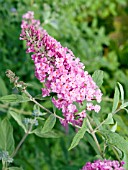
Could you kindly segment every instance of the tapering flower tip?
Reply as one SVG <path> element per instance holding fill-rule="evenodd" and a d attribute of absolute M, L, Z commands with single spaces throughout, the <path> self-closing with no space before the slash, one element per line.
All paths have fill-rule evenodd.
<path fill-rule="evenodd" d="M 120 161 L 115 160 L 111 161 L 113 160 L 97 160 L 92 163 L 90 162 L 85 163 L 87 164 L 81 169 L 84 170 L 126 170 L 123 168 L 124 162 L 125 161 L 118 162 Z"/>
<path fill-rule="evenodd" d="M 101 102 L 102 93 L 87 71 L 84 71 L 84 65 L 80 61 L 80 59 L 75 57 L 72 51 L 67 48 L 62 46 L 59 42 L 49 35 L 44 29 L 40 27 L 40 22 L 34 19 L 34 13 L 30 11 L 28 13 L 23 15 L 23 19 L 21 27 L 22 29 L 20 36 L 20 40 L 26 40 L 27 48 L 27 53 L 34 53 L 32 56 L 32 60 L 34 61 L 35 67 L 35 75 L 39 81 L 44 83 L 44 87 L 42 90 L 42 97 L 49 96 L 51 92 L 56 94 L 56 98 L 53 98 L 52 101 L 57 108 L 62 110 L 63 115 L 65 120 L 62 124 L 70 122 L 74 124 L 81 125 L 82 123 L 82 119 L 86 116 L 86 112 L 94 110 L 94 111 L 99 113 L 100 107 L 97 103 Z M 75 104 L 76 103 L 81 106 L 82 104 L 83 112 L 79 113 Z M 83 109 L 83 102 L 86 101 L 85 107 Z"/>
<path fill-rule="evenodd" d="M 34 17 L 34 12 L 33 11 L 29 11 L 21 17 L 24 19 L 33 19 Z"/>

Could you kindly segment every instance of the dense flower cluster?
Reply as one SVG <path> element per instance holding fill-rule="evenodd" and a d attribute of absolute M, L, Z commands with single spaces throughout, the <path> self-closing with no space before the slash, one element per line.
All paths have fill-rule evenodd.
<path fill-rule="evenodd" d="M 109 160 L 102 160 L 104 161 L 100 160 L 96 160 L 95 162 L 94 160 L 94 163 L 89 162 L 87 163 L 86 164 L 82 169 L 83 170 L 125 170 L 123 167 L 124 163 L 123 160 L 120 164 L 118 161 L 114 160 L 115 161 Z"/>
<path fill-rule="evenodd" d="M 49 96 L 51 92 L 56 94 L 57 96 L 52 99 L 52 101 L 57 108 L 62 110 L 65 120 L 61 121 L 65 126 L 69 121 L 76 125 L 81 125 L 84 117 L 86 117 L 86 111 L 94 110 L 95 112 L 99 112 L 100 106 L 91 102 L 96 101 L 99 103 L 101 100 L 102 93 L 90 76 L 87 71 L 84 71 L 84 65 L 80 62 L 79 58 L 75 58 L 74 54 L 68 48 L 64 47 L 52 37 L 40 26 L 40 22 L 34 19 L 34 13 L 30 11 L 24 15 L 23 14 L 23 19 L 21 27 L 22 31 L 20 35 L 20 40 L 26 40 L 28 49 L 27 50 L 28 53 L 33 52 L 32 59 L 34 60 L 35 68 L 35 75 L 40 81 L 44 83 L 45 88 L 42 89 L 42 97 Z M 83 111 L 79 113 L 75 104 L 76 102 L 80 105 L 82 105 L 84 100 L 88 101 Z"/>

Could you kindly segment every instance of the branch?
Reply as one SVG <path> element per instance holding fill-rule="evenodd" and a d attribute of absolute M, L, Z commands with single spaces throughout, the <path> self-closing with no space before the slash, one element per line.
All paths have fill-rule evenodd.
<path fill-rule="evenodd" d="M 101 156 L 103 157 L 102 151 L 101 150 L 100 145 L 98 141 L 94 131 L 91 124 L 90 123 L 87 117 L 87 124 L 89 128 L 90 132 L 90 133 L 92 136 L 96 144 L 98 149 Z"/>

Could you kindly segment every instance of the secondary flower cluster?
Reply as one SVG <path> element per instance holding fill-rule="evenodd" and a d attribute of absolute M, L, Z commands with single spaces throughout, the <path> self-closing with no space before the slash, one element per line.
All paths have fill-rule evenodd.
<path fill-rule="evenodd" d="M 87 163 L 86 164 L 82 169 L 83 170 L 125 170 L 123 167 L 124 163 L 123 160 L 120 164 L 118 161 L 114 160 L 115 161 L 109 160 L 102 160 L 104 161 L 100 160 L 96 160 L 95 162 L 94 160 L 94 163 L 89 162 Z"/>
<path fill-rule="evenodd" d="M 90 76 L 87 71 L 84 71 L 84 67 L 83 63 L 81 63 L 79 58 L 75 58 L 74 53 L 66 47 L 64 47 L 52 37 L 40 26 L 40 22 L 34 19 L 34 13 L 30 11 L 24 15 L 23 14 L 23 19 L 21 27 L 22 31 L 20 35 L 20 40 L 26 40 L 28 49 L 27 50 L 28 53 L 33 52 L 32 59 L 34 60 L 35 68 L 35 73 L 36 77 L 40 80 L 40 82 L 44 83 L 45 88 L 42 88 L 42 97 L 49 96 L 51 92 L 56 94 L 56 97 L 53 98 L 52 101 L 57 108 L 62 110 L 65 120 L 61 121 L 65 126 L 69 121 L 75 125 L 81 125 L 84 117 L 86 117 L 86 111 L 94 110 L 95 112 L 99 112 L 100 106 L 91 102 L 96 101 L 100 103 L 102 95 L 100 90 Z M 88 102 L 82 112 L 78 113 L 77 107 L 76 107 L 75 103 L 82 105 L 85 100 Z"/>

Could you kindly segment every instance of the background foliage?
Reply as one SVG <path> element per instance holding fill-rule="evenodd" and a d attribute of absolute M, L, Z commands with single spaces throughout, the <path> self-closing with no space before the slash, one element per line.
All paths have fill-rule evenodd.
<path fill-rule="evenodd" d="M 13 93 L 17 94 L 18 92 L 16 88 L 12 89 L 12 87 L 5 75 L 5 71 L 9 69 L 13 70 L 24 81 L 33 85 L 29 87 L 29 91 L 33 96 L 41 93 L 40 89 L 42 85 L 37 81 L 34 75 L 34 66 L 29 55 L 25 54 L 25 44 L 19 40 L 19 36 L 21 30 L 20 26 L 23 14 L 30 10 L 34 11 L 36 18 L 42 20 L 42 26 L 47 30 L 49 34 L 56 38 L 64 46 L 70 48 L 77 57 L 80 57 L 81 61 L 85 64 L 86 68 L 91 74 L 96 70 L 100 69 L 104 71 L 104 82 L 101 88 L 104 94 L 102 105 L 102 111 L 98 114 L 99 120 L 102 120 L 111 109 L 112 105 L 112 98 L 114 94 L 114 88 L 117 81 L 123 85 L 125 90 L 125 99 L 128 100 L 128 64 L 127 60 L 128 52 L 128 4 L 127 0 L 94 0 L 96 1 L 90 0 L 53 0 L 55 1 L 47 0 L 20 0 L 22 1 L 14 0 L 0 0 L 0 81 L 0 96 Z M 39 138 L 33 135 L 30 135 L 25 142 L 15 159 L 15 166 L 20 166 L 21 164 L 23 168 L 29 170 L 37 170 L 41 169 L 52 170 L 66 169 L 67 170 L 76 170 L 82 167 L 86 161 L 90 161 L 94 159 L 95 151 L 92 149 L 85 136 L 78 146 L 69 152 L 68 149 L 75 132 L 75 128 L 69 127 L 68 135 L 58 121 L 55 127 L 56 130 L 61 130 L 62 134 L 61 138 L 53 139 Z M 8 114 L 10 106 L 16 112 L 29 116 L 31 114 L 33 106 L 31 102 L 18 104 L 16 103 L 8 104 L 0 102 L 0 115 L 2 120 Z M 126 112 L 121 112 L 120 115 L 115 115 L 114 119 L 118 122 L 118 126 L 117 131 L 123 135 L 127 141 L 128 139 L 127 116 Z M 18 125 L 12 118 L 8 116 L 14 127 L 14 137 L 17 143 L 23 135 L 23 129 L 18 129 L 17 131 Z M 52 109 L 52 105 L 50 101 L 42 101 L 43 105 L 51 109 Z M 110 149 L 108 152 L 108 158 L 115 158 Z"/>

